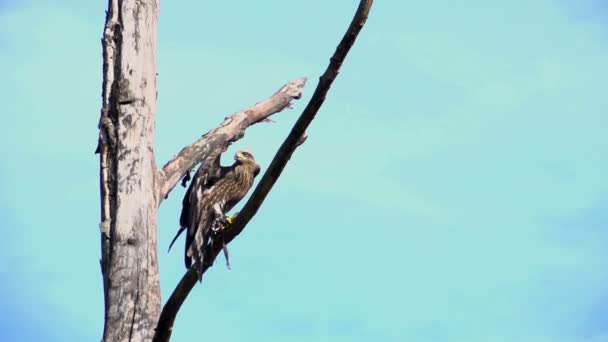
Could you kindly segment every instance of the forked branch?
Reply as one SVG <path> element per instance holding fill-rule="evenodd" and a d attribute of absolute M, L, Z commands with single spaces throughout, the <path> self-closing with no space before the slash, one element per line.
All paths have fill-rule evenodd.
<path fill-rule="evenodd" d="M 278 178 L 297 147 L 304 141 L 306 129 L 312 121 L 322 104 L 331 85 L 335 79 L 346 56 L 356 39 L 367 19 L 373 0 L 361 0 L 356 13 L 348 29 L 330 60 L 330 64 L 322 76 L 312 97 L 286 139 L 281 146 L 249 199 L 232 224 L 226 229 L 224 239 L 227 244 L 241 233 L 251 219 L 255 215 Z M 154 341 L 159 342 L 169 341 L 174 321 L 181 306 L 196 283 L 197 277 L 195 270 L 189 269 L 186 273 L 168 300 L 162 310 L 156 330 Z M 209 268 L 222 249 L 221 241 L 213 245 L 212 255 L 210 255 L 210 262 L 205 265 L 203 273 Z"/>
<path fill-rule="evenodd" d="M 247 127 L 262 121 L 290 106 L 292 100 L 300 98 L 307 78 L 300 78 L 289 82 L 267 99 L 239 112 L 227 117 L 221 125 L 207 133 L 190 145 L 185 147 L 172 159 L 166 163 L 160 171 L 160 200 L 165 199 L 182 177 L 204 158 L 214 159 L 226 150 L 229 144 L 241 138 Z"/>

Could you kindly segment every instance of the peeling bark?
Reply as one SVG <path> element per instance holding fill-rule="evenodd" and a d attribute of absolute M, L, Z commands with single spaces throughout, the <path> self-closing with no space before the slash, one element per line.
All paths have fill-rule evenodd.
<path fill-rule="evenodd" d="M 156 110 L 156 67 L 155 63 L 158 4 L 157 0 L 109 0 L 108 8 L 102 41 L 104 62 L 103 66 L 102 105 L 98 151 L 100 155 L 101 210 L 102 221 L 100 225 L 102 250 L 101 261 L 104 289 L 105 308 L 104 341 L 150 341 L 160 312 L 160 293 L 156 241 L 156 217 L 158 205 L 157 172 L 154 154 L 154 130 Z"/>

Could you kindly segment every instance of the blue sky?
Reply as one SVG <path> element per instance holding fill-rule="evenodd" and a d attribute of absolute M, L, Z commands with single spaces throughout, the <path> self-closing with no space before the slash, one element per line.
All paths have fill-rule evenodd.
<path fill-rule="evenodd" d="M 377 1 L 365 28 L 309 132 L 309 139 L 296 153 L 256 218 L 231 247 L 232 271 L 218 263 L 189 297 L 176 322 L 174 341 L 205 338 L 223 341 L 442 341 L 608 342 L 608 203 L 607 116 L 608 5 L 603 0 L 433 1 Z M 4 233 L 0 257 L 0 341 L 40 341 L 95 340 L 101 337 L 103 310 L 99 255 L 99 216 L 96 141 L 101 91 L 101 31 L 106 1 L 0 1 L 0 88 L 3 122 L 0 137 L 0 227 Z M 159 165 L 228 115 L 267 97 L 288 80 L 308 75 L 307 95 L 290 110 L 273 117 L 277 123 L 256 125 L 231 150 L 249 148 L 265 168 L 303 107 L 357 6 L 354 0 L 311 0 L 304 2 L 162 2 L 159 28 L 157 154 Z M 181 250 L 164 253 L 176 229 L 183 189 L 179 187 L 163 205 L 159 215 L 159 246 L 162 293 L 166 299 L 183 272 Z"/>

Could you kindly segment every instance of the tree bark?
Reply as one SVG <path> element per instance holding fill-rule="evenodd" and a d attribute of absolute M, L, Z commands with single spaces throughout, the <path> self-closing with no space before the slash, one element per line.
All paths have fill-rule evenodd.
<path fill-rule="evenodd" d="M 101 239 L 102 251 L 101 262 L 104 285 L 105 317 L 103 341 L 151 341 L 160 311 L 160 292 L 156 242 L 156 224 L 158 203 L 158 181 L 154 151 L 156 100 L 156 59 L 157 23 L 159 7 L 158 0 L 109 0 L 102 42 L 104 62 L 102 105 L 98 151 L 100 155 L 101 199 L 102 208 Z"/>

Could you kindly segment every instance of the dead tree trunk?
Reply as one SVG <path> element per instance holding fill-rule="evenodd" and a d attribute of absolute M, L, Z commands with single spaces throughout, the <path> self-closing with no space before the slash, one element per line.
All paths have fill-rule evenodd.
<path fill-rule="evenodd" d="M 104 341 L 151 341 L 160 311 L 160 292 L 156 240 L 156 226 L 158 202 L 158 181 L 154 151 L 156 100 L 156 59 L 157 23 L 159 7 L 158 0 L 109 0 L 108 8 L 102 42 L 104 59 L 103 92 L 99 147 L 101 167 L 101 188 L 102 210 L 101 239 L 102 251 L 101 262 L 104 285 L 105 308 Z"/>
<path fill-rule="evenodd" d="M 101 216 L 101 266 L 104 286 L 105 314 L 103 341 L 169 341 L 178 310 L 198 278 L 189 269 L 165 306 L 161 316 L 159 276 L 157 257 L 157 212 L 162 201 L 188 172 L 198 164 L 213 174 L 215 162 L 231 143 L 243 137 L 248 126 L 265 121 L 271 115 L 290 107 L 292 101 L 300 98 L 306 80 L 302 78 L 290 81 L 269 98 L 226 118 L 223 123 L 183 149 L 161 168 L 157 167 L 154 152 L 156 101 L 156 40 L 159 0 L 109 0 L 102 42 L 103 50 L 103 72 L 102 109 L 99 125 L 100 131 L 97 152 L 100 156 Z M 319 109 L 347 54 L 364 24 L 373 0 L 361 0 L 355 16 L 306 108 L 281 147 L 246 205 L 233 224 L 227 228 L 227 242 L 232 241 L 243 229 L 259 208 L 296 148 L 306 139 L 305 131 Z M 212 261 L 222 247 L 214 245 Z"/>

